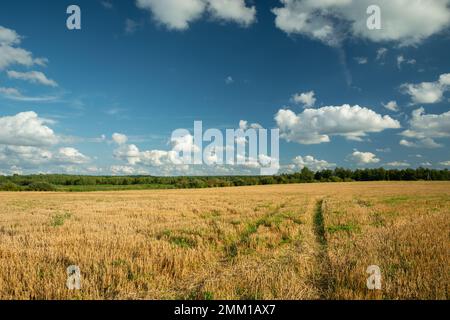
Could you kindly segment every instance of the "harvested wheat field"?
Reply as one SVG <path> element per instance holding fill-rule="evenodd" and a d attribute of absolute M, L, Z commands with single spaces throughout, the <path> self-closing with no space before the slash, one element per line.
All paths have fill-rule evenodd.
<path fill-rule="evenodd" d="M 210 189 L 75 193 L 0 193 L 0 299 L 449 299 L 450 182 L 377 182 L 373 183 L 346 183 L 283 185 Z M 365 272 L 369 265 L 378 265 L 381 271 L 381 290 L 369 290 L 365 284 L 369 274 Z M 68 290 L 66 268 L 71 265 L 79 266 L 81 273 L 81 290 Z"/>

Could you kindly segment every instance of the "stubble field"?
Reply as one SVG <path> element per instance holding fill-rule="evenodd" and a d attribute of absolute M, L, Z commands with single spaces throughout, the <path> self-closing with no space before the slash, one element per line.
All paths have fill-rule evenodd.
<path fill-rule="evenodd" d="M 450 182 L 377 182 L 258 186 L 214 189 L 70 193 L 0 193 L 0 299 L 449 299 L 450 215 Z M 380 266 L 382 290 L 368 290 L 366 269 L 371 265 Z M 68 290 L 66 268 L 71 265 L 79 266 L 81 273 L 81 290 Z"/>

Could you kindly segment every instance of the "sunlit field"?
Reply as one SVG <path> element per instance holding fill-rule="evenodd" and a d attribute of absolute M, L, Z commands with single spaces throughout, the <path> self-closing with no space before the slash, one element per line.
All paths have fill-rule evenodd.
<path fill-rule="evenodd" d="M 213 189 L 126 191 L 82 193 L 0 193 L 0 299 L 449 299 L 450 182 L 376 182 L 258 186 Z M 369 265 L 378 265 L 381 271 L 381 290 L 368 290 L 366 283 L 369 274 L 365 272 Z M 81 273 L 81 290 L 68 290 L 66 268 L 71 265 L 79 266 Z"/>

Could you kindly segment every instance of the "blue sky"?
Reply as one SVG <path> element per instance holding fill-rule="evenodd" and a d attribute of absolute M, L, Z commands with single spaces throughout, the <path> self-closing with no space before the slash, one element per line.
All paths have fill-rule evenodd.
<path fill-rule="evenodd" d="M 17 1 L 2 1 L 0 15 L 0 174 L 50 172 L 98 174 L 228 174 L 255 173 L 249 168 L 236 166 L 232 168 L 176 166 L 168 160 L 167 152 L 171 150 L 170 138 L 172 131 L 178 128 L 192 129 L 194 120 L 202 120 L 204 128 L 237 128 L 241 120 L 259 124 L 265 128 L 280 128 L 280 159 L 282 171 L 297 170 L 306 165 L 313 169 L 331 168 L 335 166 L 403 168 L 420 166 L 443 168 L 450 166 L 449 138 L 450 134 L 450 61 L 448 57 L 450 46 L 450 12 L 448 0 L 407 2 L 403 1 L 371 1 L 333 0 L 318 2 L 308 0 L 258 1 L 231 0 L 45 1 Z M 371 3 L 381 7 L 382 30 L 370 30 L 365 27 L 367 18 L 366 9 Z M 81 8 L 81 30 L 68 30 L 66 8 L 75 3 Z"/>

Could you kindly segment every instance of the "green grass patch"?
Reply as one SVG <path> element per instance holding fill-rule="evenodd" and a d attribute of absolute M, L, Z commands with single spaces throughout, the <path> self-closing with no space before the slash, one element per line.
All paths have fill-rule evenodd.
<path fill-rule="evenodd" d="M 64 213 L 56 214 L 51 218 L 51 223 L 50 221 L 51 226 L 56 227 L 62 226 L 66 220 L 70 218 L 72 215 L 71 213 L 67 212 Z"/>
<path fill-rule="evenodd" d="M 405 196 L 395 196 L 397 197 L 393 197 L 385 199 L 382 202 L 386 204 L 394 205 L 400 203 L 410 200 L 412 198 Z"/>
<path fill-rule="evenodd" d="M 192 237 L 187 231 L 183 232 L 187 235 L 174 235 L 172 231 L 166 229 L 157 235 L 156 238 L 159 240 L 163 240 L 167 241 L 173 245 L 176 246 L 187 249 L 196 247 L 198 242 L 194 239 Z"/>

